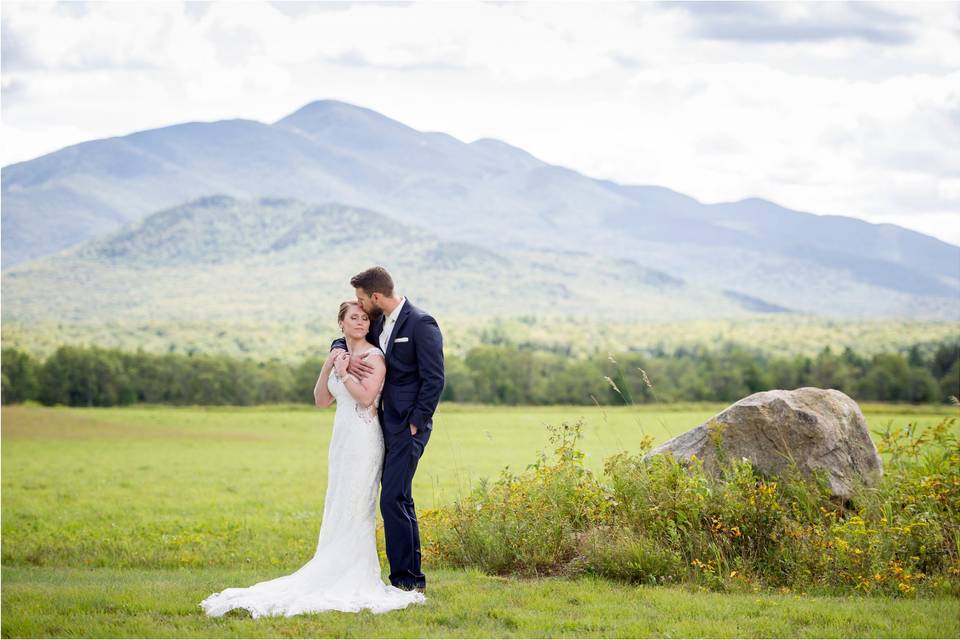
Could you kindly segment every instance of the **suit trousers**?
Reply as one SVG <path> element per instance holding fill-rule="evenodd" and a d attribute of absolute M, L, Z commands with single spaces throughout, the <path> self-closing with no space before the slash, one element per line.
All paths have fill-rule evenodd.
<path fill-rule="evenodd" d="M 414 436 L 407 427 L 397 434 L 384 433 L 385 451 L 381 484 L 380 509 L 384 524 L 385 545 L 391 571 L 389 578 L 392 585 L 403 588 L 426 587 L 426 579 L 421 570 L 421 551 L 418 524 L 412 492 L 412 481 L 432 429 L 426 430 L 419 428 Z"/>

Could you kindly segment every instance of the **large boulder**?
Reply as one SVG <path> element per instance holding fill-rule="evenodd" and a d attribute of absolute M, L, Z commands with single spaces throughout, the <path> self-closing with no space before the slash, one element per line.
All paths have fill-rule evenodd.
<path fill-rule="evenodd" d="M 857 476 L 868 486 L 876 484 L 882 476 L 882 461 L 870 436 L 865 419 L 857 403 L 847 395 L 837 390 L 804 387 L 793 390 L 773 390 L 755 393 L 740 400 L 704 423 L 672 439 L 651 451 L 647 457 L 668 452 L 681 461 L 688 461 L 693 454 L 703 461 L 705 470 L 717 471 L 720 455 L 733 460 L 747 457 L 759 471 L 768 475 L 782 475 L 793 459 L 800 471 L 809 475 L 818 470 L 826 471 L 834 496 L 849 499 Z"/>

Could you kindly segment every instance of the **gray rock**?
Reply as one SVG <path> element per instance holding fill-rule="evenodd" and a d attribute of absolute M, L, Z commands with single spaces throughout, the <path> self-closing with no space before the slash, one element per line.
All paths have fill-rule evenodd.
<path fill-rule="evenodd" d="M 651 450 L 646 457 L 668 452 L 681 461 L 688 461 L 693 454 L 703 461 L 705 470 L 717 471 L 720 454 L 731 460 L 748 458 L 758 470 L 767 475 L 783 475 L 793 458 L 801 472 L 810 475 L 817 470 L 826 471 L 834 495 L 843 498 L 851 497 L 855 480 L 858 476 L 868 486 L 874 486 L 882 476 L 882 461 L 872 440 L 864 417 L 857 403 L 847 395 L 837 390 L 805 387 L 794 390 L 773 390 L 755 393 L 738 401 L 704 423 Z M 720 453 L 714 441 L 720 445 Z"/>

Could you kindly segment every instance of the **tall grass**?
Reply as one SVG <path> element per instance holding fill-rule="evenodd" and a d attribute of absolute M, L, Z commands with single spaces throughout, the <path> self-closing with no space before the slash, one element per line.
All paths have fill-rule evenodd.
<path fill-rule="evenodd" d="M 584 467 L 584 453 L 577 448 L 582 426 L 579 422 L 550 427 L 552 454 L 543 453 L 520 474 L 505 469 L 494 482 L 482 482 L 468 495 L 449 506 L 424 515 L 426 546 L 432 560 L 455 567 L 475 567 L 492 574 L 543 575 L 599 575 L 636 584 L 686 584 L 718 591 L 792 590 L 804 592 L 960 596 L 960 445 L 951 431 L 957 417 L 949 417 L 926 429 L 907 428 L 878 432 L 880 450 L 888 459 L 882 481 L 875 487 L 857 486 L 849 502 L 832 498 L 825 477 L 805 477 L 794 469 L 779 477 L 764 476 L 745 459 L 724 461 L 718 473 L 707 473 L 698 459 L 684 465 L 668 455 L 643 459 L 652 443 L 645 439 L 637 453 L 620 453 L 607 458 L 601 475 Z"/>

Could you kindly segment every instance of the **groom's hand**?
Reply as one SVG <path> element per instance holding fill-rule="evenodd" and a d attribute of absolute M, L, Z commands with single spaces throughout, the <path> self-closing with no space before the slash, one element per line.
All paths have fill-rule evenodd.
<path fill-rule="evenodd" d="M 416 435 L 418 429 L 417 426 L 411 423 L 409 426 L 412 435 Z"/>
<path fill-rule="evenodd" d="M 347 368 L 347 372 L 352 374 L 358 378 L 363 379 L 370 376 L 374 372 L 374 367 L 366 361 L 367 353 L 361 354 L 363 355 L 355 356 L 351 355 Z"/>

